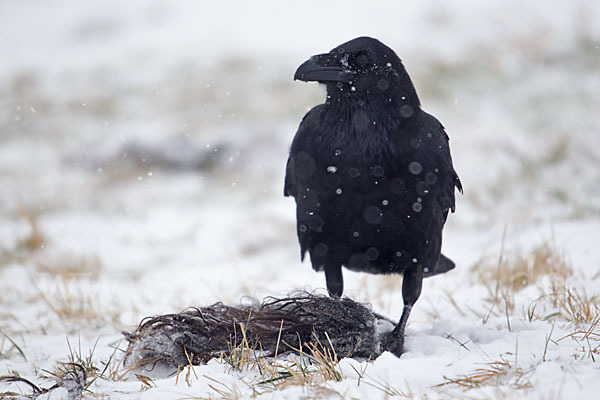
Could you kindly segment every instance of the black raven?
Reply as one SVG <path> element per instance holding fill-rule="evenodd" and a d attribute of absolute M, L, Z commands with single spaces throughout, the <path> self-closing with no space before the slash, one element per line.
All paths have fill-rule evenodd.
<path fill-rule="evenodd" d="M 449 212 L 455 208 L 455 188 L 462 192 L 461 183 L 453 167 L 449 146 L 449 139 L 442 124 L 434 117 L 421 109 L 418 95 L 404 66 L 394 51 L 376 39 L 361 36 L 335 48 L 328 53 L 313 56 L 297 69 L 294 78 L 303 81 L 316 81 L 326 85 L 327 97 L 325 103 L 315 106 L 304 117 L 292 143 L 286 170 L 284 194 L 295 198 L 297 206 L 297 230 L 302 256 L 308 251 L 314 270 L 325 271 L 327 288 L 331 296 L 340 297 L 343 291 L 342 266 L 351 270 L 385 274 L 394 273 L 403 274 L 402 292 L 404 304 L 403 313 L 397 325 L 384 342 L 384 346 L 398 356 L 402 353 L 405 326 L 411 310 L 421 293 L 422 279 L 454 268 L 454 262 L 441 254 L 442 230 Z"/>

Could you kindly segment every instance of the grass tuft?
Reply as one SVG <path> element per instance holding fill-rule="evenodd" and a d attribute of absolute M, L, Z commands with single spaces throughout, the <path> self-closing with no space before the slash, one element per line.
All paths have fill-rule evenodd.
<path fill-rule="evenodd" d="M 526 254 L 517 253 L 507 254 L 502 254 L 499 261 L 489 257 L 482 258 L 471 268 L 477 280 L 488 288 L 491 282 L 497 285 L 501 291 L 517 292 L 539 281 L 540 277 L 549 277 L 553 280 L 566 280 L 573 272 L 572 268 L 564 255 L 556 251 L 553 245 L 546 242 L 536 247 L 530 252 Z"/>
<path fill-rule="evenodd" d="M 585 291 L 579 291 L 576 289 L 567 287 L 566 285 L 554 282 L 551 286 L 550 291 L 547 295 L 554 307 L 556 307 L 560 316 L 578 326 L 582 324 L 591 323 L 596 320 L 600 314 L 600 294 L 590 295 Z"/>
<path fill-rule="evenodd" d="M 581 353 L 590 358 L 594 363 L 600 358 L 600 313 L 598 313 L 593 321 L 586 327 L 582 329 L 578 329 L 571 333 L 557 340 L 556 343 L 566 339 L 571 339 L 576 343 Z"/>
<path fill-rule="evenodd" d="M 91 279 L 97 279 L 100 275 L 102 267 L 101 262 L 98 256 L 83 256 L 71 255 L 55 261 L 36 261 L 36 268 L 38 272 L 48 274 L 52 276 L 60 277 L 66 280 L 80 279 L 84 278 Z"/>
<path fill-rule="evenodd" d="M 79 327 L 92 325 L 101 326 L 107 323 L 111 323 L 116 326 L 120 322 L 121 310 L 117 309 L 112 310 L 102 309 L 98 296 L 66 280 L 60 276 L 55 280 L 55 284 L 50 290 L 37 287 L 36 281 L 32 278 L 32 282 L 36 287 L 36 291 L 38 296 L 55 315 L 62 321 L 74 324 Z"/>
<path fill-rule="evenodd" d="M 506 317 L 507 328 L 511 331 L 510 316 L 514 315 L 516 304 L 515 300 L 520 292 L 526 288 L 534 286 L 540 288 L 542 294 L 523 311 L 524 318 L 530 322 L 536 319 L 547 319 L 560 315 L 570 318 L 567 312 L 561 313 L 557 311 L 543 316 L 538 315 L 541 311 L 550 307 L 556 309 L 558 304 L 571 307 L 581 303 L 582 298 L 570 289 L 566 289 L 567 281 L 573 274 L 573 269 L 565 255 L 556 250 L 555 246 L 547 242 L 543 243 L 524 254 L 520 252 L 504 252 L 504 236 L 500 253 L 495 261 L 490 257 L 481 258 L 471 269 L 476 281 L 484 285 L 488 292 L 488 296 L 482 300 L 488 304 L 488 311 L 484 315 L 480 315 L 485 325 L 492 315 Z M 550 285 L 550 293 L 540 287 Z M 561 289 L 571 296 L 567 298 L 561 294 Z M 578 313 L 573 309 L 567 310 L 563 307 L 564 311 Z M 590 310 L 585 310 L 585 314 L 590 316 Z M 549 298 L 554 305 L 548 303 Z"/>
<path fill-rule="evenodd" d="M 328 381 L 342 381 L 344 377 L 338 365 L 338 357 L 328 336 L 328 346 L 322 343 L 315 337 L 315 341 L 304 344 L 300 342 L 299 348 L 293 348 L 294 354 L 288 356 L 286 360 L 282 360 L 275 357 L 264 357 L 261 349 L 248 341 L 243 323 L 239 323 L 239 329 L 240 341 L 236 336 L 231 339 L 231 348 L 227 353 L 221 355 L 220 361 L 230 366 L 233 371 L 246 373 L 250 371 L 255 372 L 250 382 L 245 382 L 256 394 L 261 393 L 279 391 L 291 386 L 300 386 L 321 387 Z M 240 394 L 238 387 L 227 387 L 218 381 L 218 386 L 213 385 L 209 386 L 219 395 L 228 398 L 237 398 Z M 291 348 L 289 344 L 283 343 Z"/>
<path fill-rule="evenodd" d="M 502 357 L 500 360 L 488 363 L 484 367 L 478 368 L 469 374 L 464 375 L 457 377 L 450 377 L 444 376 L 445 382 L 435 386 L 440 387 L 451 385 L 458 386 L 466 390 L 488 386 L 503 386 L 507 385 L 512 389 L 525 389 L 533 387 L 527 376 L 530 371 L 524 371 L 517 367 L 516 362 L 511 362 Z"/>

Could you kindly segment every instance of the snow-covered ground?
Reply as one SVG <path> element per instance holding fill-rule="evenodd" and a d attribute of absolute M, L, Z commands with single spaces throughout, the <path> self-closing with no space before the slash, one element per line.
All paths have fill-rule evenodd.
<path fill-rule="evenodd" d="M 125 398 L 382 398 L 395 396 L 422 398 L 596 398 L 600 368 L 600 217 L 600 3 L 593 1 L 470 1 L 446 2 L 254 1 L 209 2 L 161 1 L 4 1 L 0 3 L 0 369 L 0 375 L 20 375 L 46 388 L 54 384 L 49 375 L 75 352 L 102 370 L 110 359 L 111 367 L 84 392 L 84 397 Z M 409 322 L 405 354 L 399 359 L 387 353 L 372 361 L 341 360 L 338 366 L 343 379 L 288 386 L 277 391 L 258 385 L 257 371 L 238 372 L 215 360 L 196 368 L 188 382 L 176 376 L 153 380 L 149 386 L 137 378 L 120 379 L 110 373 L 125 344 L 120 331 L 132 331 L 143 317 L 221 302 L 237 304 L 243 296 L 282 296 L 295 289 L 323 291 L 324 277 L 301 263 L 294 229 L 294 202 L 281 196 L 287 149 L 304 112 L 324 99 L 323 87 L 292 81 L 294 69 L 306 58 L 360 35 L 375 36 L 396 50 L 411 74 L 425 108 L 443 122 L 449 132 L 454 160 L 466 190 L 445 230 L 444 252 L 458 263 L 455 271 L 428 280 Z M 396 320 L 402 310 L 401 277 L 382 277 L 346 272 L 346 296 L 371 304 L 374 310 Z M 0 383 L 0 392 L 31 392 L 27 385 Z"/>

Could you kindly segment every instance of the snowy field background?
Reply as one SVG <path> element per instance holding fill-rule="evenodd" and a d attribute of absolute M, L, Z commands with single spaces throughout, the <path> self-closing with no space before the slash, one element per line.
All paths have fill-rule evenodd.
<path fill-rule="evenodd" d="M 47 388 L 56 381 L 52 376 L 74 353 L 105 372 L 84 391 L 84 398 L 388 398 L 473 398 L 596 399 L 600 371 L 600 74 L 600 3 L 592 1 L 521 1 L 395 2 L 301 1 L 214 2 L 154 1 L 103 2 L 3 0 L 0 4 L 0 364 L 0 375 L 19 375 Z M 293 200 L 281 196 L 288 147 L 304 112 L 324 100 L 324 88 L 291 80 L 296 67 L 307 58 L 360 35 L 375 36 L 397 51 L 411 74 L 425 108 L 447 127 L 456 168 L 466 189 L 445 229 L 444 252 L 458 263 L 455 271 L 428 280 L 408 324 L 406 352 L 399 360 L 387 352 L 373 361 L 340 360 L 341 380 L 312 380 L 305 384 L 261 385 L 258 370 L 240 372 L 217 360 L 195 368 L 190 379 L 118 377 L 114 370 L 125 344 L 120 331 L 132 331 L 143 317 L 216 303 L 238 304 L 244 296 L 282 296 L 297 288 L 324 293 L 324 277 L 299 260 Z M 396 320 L 402 311 L 401 278 L 346 273 L 346 296 L 371 304 L 374 310 Z M 27 385 L 0 383 L 0 392 L 32 393 Z"/>

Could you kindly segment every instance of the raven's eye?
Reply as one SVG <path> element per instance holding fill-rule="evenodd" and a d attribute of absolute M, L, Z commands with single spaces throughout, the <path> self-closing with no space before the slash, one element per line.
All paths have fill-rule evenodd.
<path fill-rule="evenodd" d="M 370 61 L 368 57 L 368 56 L 363 53 L 362 53 L 357 56 L 355 61 L 356 63 L 359 67 L 365 67 Z"/>

